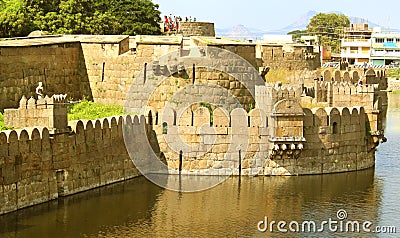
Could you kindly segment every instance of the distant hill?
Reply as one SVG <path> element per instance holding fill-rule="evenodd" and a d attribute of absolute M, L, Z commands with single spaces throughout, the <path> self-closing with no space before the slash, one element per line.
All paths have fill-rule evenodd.
<path fill-rule="evenodd" d="M 239 24 L 241 25 L 237 25 L 230 29 L 226 34 L 232 37 L 237 38 L 235 37 L 243 38 L 243 37 L 247 38 L 251 38 L 255 37 L 255 33 L 253 33 L 243 25 Z"/>
<path fill-rule="evenodd" d="M 279 29 L 273 32 L 278 32 L 281 34 L 286 34 L 291 31 L 296 30 L 305 30 L 310 20 L 314 15 L 318 14 L 318 12 L 314 11 L 308 11 L 308 12 L 304 14 L 297 20 L 291 24 L 281 29 Z"/>
<path fill-rule="evenodd" d="M 261 39 L 264 32 L 257 29 L 252 29 L 248 28 L 243 25 L 240 24 L 228 29 L 216 29 L 216 35 L 218 36 L 227 37 L 235 39 L 244 39 L 248 40 L 250 39 L 252 40 Z"/>
<path fill-rule="evenodd" d="M 308 24 L 312 17 L 319 13 L 315 11 L 308 11 L 308 12 L 302 15 L 298 20 L 291 24 L 283 28 L 277 30 L 272 32 L 279 32 L 282 34 L 286 34 L 291 31 L 296 30 L 304 30 L 306 29 Z M 352 24 L 353 23 L 368 23 L 370 28 L 375 27 L 379 27 L 379 25 L 375 23 L 371 22 L 370 22 L 366 19 L 360 17 L 348 16 Z M 338 11 L 334 11 L 330 12 L 327 13 L 330 13 L 343 14 L 342 12 Z"/>
<path fill-rule="evenodd" d="M 261 29 L 250 28 L 240 24 L 228 29 L 216 29 L 216 35 L 219 36 L 232 38 L 237 39 L 247 39 L 258 40 L 263 38 L 263 35 L 270 34 L 286 34 L 294 30 L 305 30 L 310 20 L 314 15 L 319 13 L 315 11 L 309 11 L 304 14 L 300 16 L 297 20 L 285 27 L 280 29 L 269 31 L 259 30 Z M 368 23 L 370 27 L 379 27 L 379 25 L 359 17 L 353 17 L 349 16 L 351 23 Z M 330 13 L 344 14 L 337 11 L 329 12 Z M 391 31 L 400 31 L 400 30 L 396 29 L 391 29 Z"/>

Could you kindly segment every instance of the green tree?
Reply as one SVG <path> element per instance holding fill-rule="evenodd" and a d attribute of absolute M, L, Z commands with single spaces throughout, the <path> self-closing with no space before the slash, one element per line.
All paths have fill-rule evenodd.
<path fill-rule="evenodd" d="M 153 4 L 151 0 L 0 0 L 0 14 L 0 37 L 26 36 L 30 32 L 34 30 L 41 30 L 53 34 L 127 34 L 131 35 L 144 34 L 161 34 L 159 25 L 160 15 L 157 4 Z"/>
<path fill-rule="evenodd" d="M 28 14 L 24 10 L 24 5 L 22 0 L 0 0 L 0 37 L 8 37 L 25 36 L 31 32 L 34 27 Z"/>
<path fill-rule="evenodd" d="M 342 14 L 330 13 L 331 14 L 319 13 L 311 18 L 310 22 L 307 26 L 307 33 L 311 35 L 318 35 L 320 45 L 327 46 L 331 46 L 332 52 L 336 53 L 340 53 L 340 38 L 343 31 L 343 28 L 350 25 L 350 21 L 348 17 Z"/>
<path fill-rule="evenodd" d="M 159 23 L 161 19 L 160 16 L 159 5 L 153 3 L 149 0 L 111 0 L 110 3 L 109 10 L 112 16 L 115 16 L 117 20 L 120 24 L 120 29 L 118 29 L 121 34 L 135 35 L 140 34 L 161 34 Z"/>
<path fill-rule="evenodd" d="M 287 35 L 292 35 L 293 42 L 294 41 L 300 40 L 301 36 L 306 35 L 307 33 L 307 31 L 305 30 L 293 30 L 295 31 L 288 32 Z"/>

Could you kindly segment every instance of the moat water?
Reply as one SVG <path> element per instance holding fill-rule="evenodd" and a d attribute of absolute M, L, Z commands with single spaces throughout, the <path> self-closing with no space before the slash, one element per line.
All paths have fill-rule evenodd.
<path fill-rule="evenodd" d="M 0 237 L 400 237 L 400 205 L 400 95 L 391 95 L 386 130 L 387 143 L 381 145 L 378 150 L 375 169 L 349 173 L 315 176 L 285 177 L 255 177 L 231 178 L 216 187 L 202 192 L 192 193 L 179 193 L 165 190 L 149 182 L 144 177 L 79 194 L 5 215 L 0 216 Z M 259 232 L 258 223 L 264 221 L 259 228 L 265 228 L 265 217 L 269 218 L 267 223 L 285 221 L 288 233 L 280 232 L 276 224 L 272 226 L 273 232 Z M 303 233 L 290 233 L 289 222 L 295 230 L 298 222 L 300 232 L 304 221 L 313 221 L 316 225 L 316 232 L 306 226 Z M 379 233 L 369 233 L 361 226 L 373 230 L 377 225 L 387 231 L 396 226 L 397 234 Z M 348 221 L 360 223 L 360 234 L 349 226 L 346 233 L 346 225 L 340 225 L 340 221 L 344 224 Z M 345 210 L 347 214 L 347 219 L 340 219 Z M 336 223 L 320 225 L 329 220 Z"/>

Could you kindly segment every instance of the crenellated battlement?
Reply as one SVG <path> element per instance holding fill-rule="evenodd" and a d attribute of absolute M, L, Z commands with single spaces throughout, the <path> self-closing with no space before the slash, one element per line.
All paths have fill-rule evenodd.
<path fill-rule="evenodd" d="M 150 133 L 146 133 L 147 128 L 144 116 L 139 117 L 123 116 L 118 117 L 112 117 L 95 120 L 78 120 L 70 123 L 71 132 L 52 134 L 48 128 L 42 127 L 27 128 L 19 130 L 0 131 L 0 183 L 4 187 L 0 192 L 0 214 L 10 212 L 19 209 L 98 187 L 132 178 L 141 175 L 133 163 L 127 151 L 124 141 L 123 130 L 128 130 L 138 138 L 134 140 L 136 147 L 141 149 L 136 152 L 138 157 L 147 159 L 155 155 L 149 152 L 157 150 L 147 149 L 148 145 L 147 140 L 153 141 L 157 139 Z M 57 102 L 63 102 L 61 101 L 56 98 Z"/>
<path fill-rule="evenodd" d="M 331 71 L 325 70 L 321 79 L 315 78 L 313 87 L 305 87 L 303 90 L 306 96 L 301 98 L 304 105 L 324 105 L 328 107 L 344 107 L 349 105 L 360 106 L 364 107 L 367 113 L 370 114 L 377 111 L 378 109 L 384 111 L 387 106 L 387 100 L 386 91 L 388 86 L 387 81 L 386 72 L 384 71 L 370 69 L 363 72 L 357 71 L 347 72 L 349 71 L 342 72 L 337 70 L 333 72 L 333 76 L 331 79 Z M 379 107 L 379 103 L 382 105 Z"/>
<path fill-rule="evenodd" d="M 183 158 L 183 172 L 189 174 L 212 175 L 218 175 L 230 173 L 239 174 L 237 170 L 239 147 L 231 145 L 237 143 L 241 145 L 242 156 L 240 159 L 243 164 L 241 174 L 282 174 L 291 175 L 299 173 L 319 173 L 322 168 L 299 168 L 290 161 L 288 166 L 279 165 L 279 161 L 289 161 L 300 158 L 309 158 L 313 160 L 320 160 L 319 154 L 322 148 L 327 153 L 323 155 L 329 161 L 334 161 L 347 155 L 351 150 L 366 157 L 359 163 L 344 164 L 339 168 L 325 165 L 324 170 L 332 172 L 355 170 L 362 167 L 370 167 L 373 162 L 369 156 L 379 143 L 374 137 L 373 124 L 378 122 L 370 119 L 363 107 L 348 107 L 302 108 L 299 102 L 298 89 L 291 87 L 265 87 L 260 86 L 256 88 L 259 98 L 275 96 L 282 92 L 294 92 L 293 94 L 287 93 L 285 97 L 271 105 L 271 110 L 257 107 L 248 112 L 240 107 L 230 111 L 218 107 L 212 109 L 200 106 L 196 107 L 190 107 L 177 111 L 171 108 L 165 108 L 160 113 L 150 110 L 147 119 L 153 127 L 156 132 L 161 151 L 165 154 L 171 173 L 177 172 L 179 165 L 180 150 Z M 354 149 L 348 145 L 355 145 Z M 236 143 L 234 138 L 238 138 Z"/>
<path fill-rule="evenodd" d="M 54 95 L 50 97 L 46 96 L 43 98 L 36 99 L 32 97 L 28 99 L 24 96 L 21 99 L 19 103 L 19 108 L 15 109 L 5 109 L 4 115 L 5 121 L 5 125 L 17 129 L 28 127 L 36 126 L 41 127 L 45 127 L 52 131 L 54 130 L 60 132 L 66 131 L 68 126 L 67 113 L 67 106 L 68 102 L 66 98 L 68 96 L 66 95 Z"/>
<path fill-rule="evenodd" d="M 41 57 L 36 63 L 14 66 L 20 59 L 11 48 L 2 47 L 3 57 L 11 62 L 3 66 L 5 72 L 19 71 L 3 83 L 2 108 L 13 106 L 17 108 L 5 110 L 5 124 L 16 129 L 0 132 L 0 181 L 4 188 L 0 192 L 0 214 L 140 175 L 131 160 L 151 166 L 149 158 L 157 157 L 168 165 L 169 174 L 179 173 L 201 175 L 296 175 L 333 173 L 359 170 L 374 167 L 376 147 L 384 140 L 384 122 L 387 106 L 387 79 L 385 71 L 363 70 L 343 71 L 326 71 L 314 76 L 314 82 L 305 82 L 307 77 L 301 78 L 299 85 L 267 84 L 251 66 L 266 66 L 266 62 L 282 64 L 289 68 L 312 68 L 320 59 L 312 56 L 311 48 L 294 47 L 291 52 L 283 51 L 281 46 L 261 46 L 262 55 L 257 55 L 257 44 L 205 38 L 182 39 L 175 37 L 166 37 L 161 41 L 137 35 L 135 44 L 129 44 L 130 39 L 125 37 L 105 43 L 101 40 L 69 45 L 58 43 L 40 48 L 18 47 L 22 54 L 29 53 L 33 59 L 44 49 L 46 55 L 56 55 L 54 64 L 49 68 L 42 68 L 50 57 Z M 42 82 L 46 93 L 67 92 L 73 98 L 77 99 L 88 96 L 98 102 L 125 105 L 131 113 L 141 112 L 147 106 L 145 115 L 103 118 L 96 120 L 80 120 L 67 123 L 67 95 L 55 95 L 38 99 L 31 97 L 38 82 Z M 189 43 L 194 45 L 217 46 L 229 50 L 221 54 L 215 54 L 215 48 L 205 52 L 200 49 L 188 49 Z M 214 67 L 203 67 L 195 56 L 205 54 Z M 65 69 L 65 49 L 70 50 L 75 63 Z M 251 62 L 231 59 L 236 54 Z M 174 51 L 171 57 L 159 60 L 161 56 Z M 18 84 L 27 80 L 29 84 L 25 88 Z M 191 61 L 182 63 L 182 57 Z M 263 67 L 263 77 L 268 70 Z M 170 66 L 171 58 L 177 58 Z"/>
<path fill-rule="evenodd" d="M 386 89 L 388 84 L 387 76 L 385 70 L 376 70 L 372 69 L 345 71 L 336 70 L 332 71 L 326 68 L 321 74 L 321 78 L 316 80 L 327 82 L 346 82 L 354 84 L 366 85 L 375 84 L 379 85 L 379 89 Z"/>
<path fill-rule="evenodd" d="M 256 108 L 262 108 L 266 111 L 271 111 L 273 105 L 277 102 L 281 100 L 288 99 L 296 99 L 300 100 L 302 93 L 302 87 L 298 85 L 286 85 L 274 84 L 276 85 L 262 86 L 256 86 L 255 92 L 256 102 Z"/>

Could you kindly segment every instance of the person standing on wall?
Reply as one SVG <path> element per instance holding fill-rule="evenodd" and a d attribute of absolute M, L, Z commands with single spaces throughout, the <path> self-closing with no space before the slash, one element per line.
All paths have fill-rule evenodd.
<path fill-rule="evenodd" d="M 167 16 L 164 16 L 164 29 L 165 31 L 169 31 L 169 21 Z"/>

